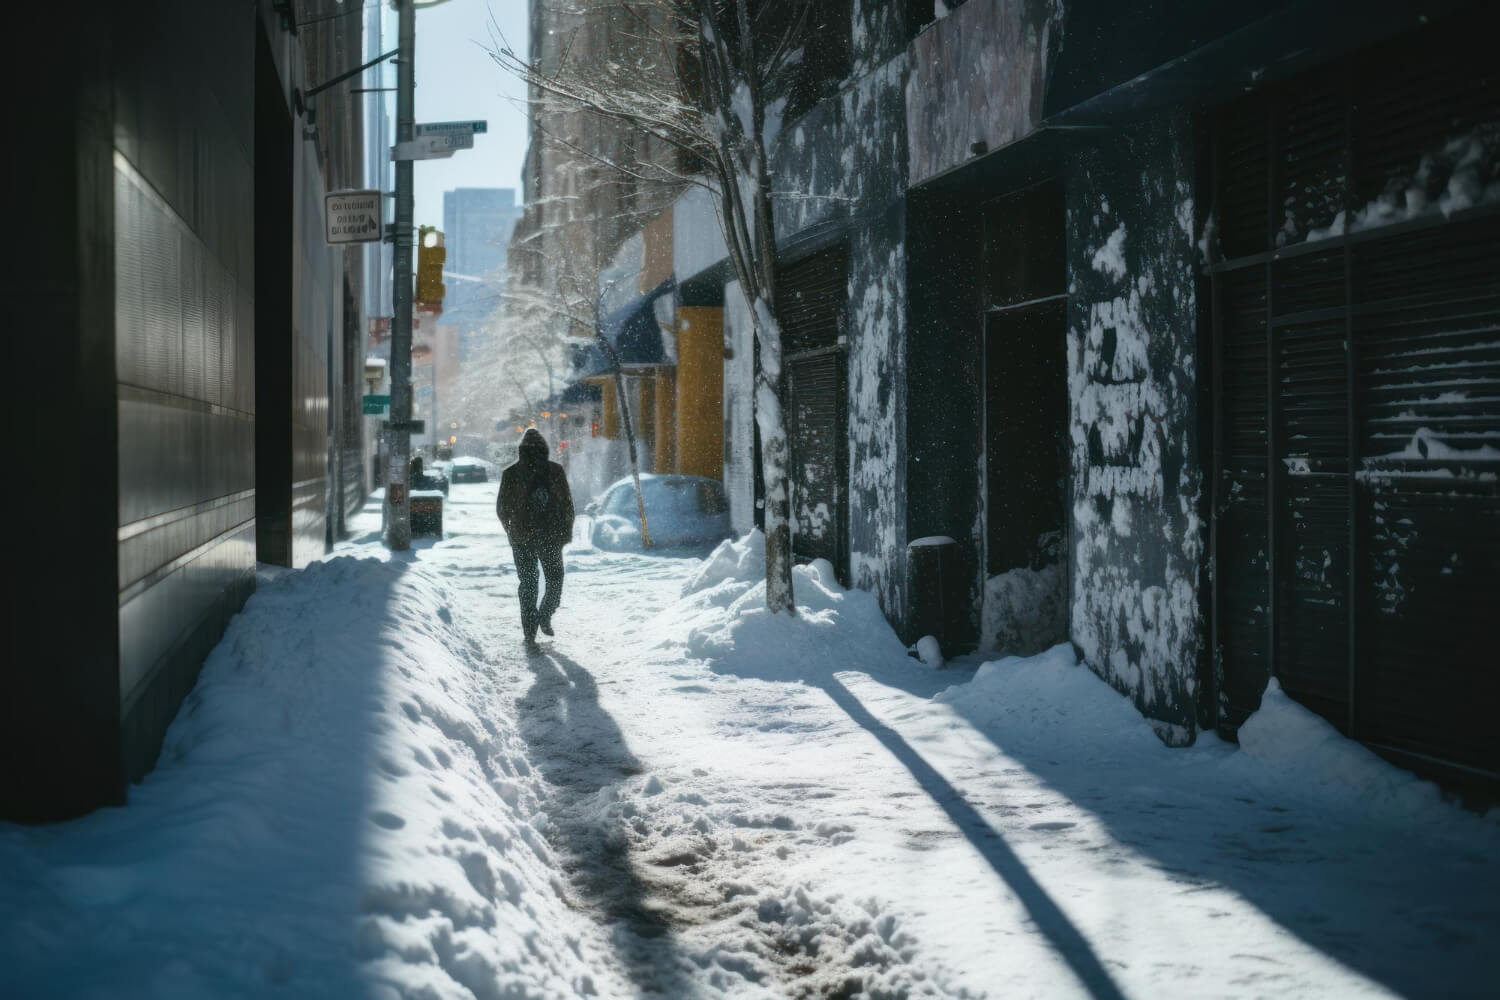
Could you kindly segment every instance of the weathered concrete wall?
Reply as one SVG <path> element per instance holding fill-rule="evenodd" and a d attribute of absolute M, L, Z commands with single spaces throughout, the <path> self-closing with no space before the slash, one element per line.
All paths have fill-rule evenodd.
<path fill-rule="evenodd" d="M 899 624 L 905 612 L 905 413 L 906 269 L 904 196 L 906 164 L 905 92 L 906 60 L 898 31 L 902 18 L 868 4 L 855 4 L 854 62 L 860 73 L 851 83 L 784 130 L 771 154 L 776 190 L 796 195 L 777 199 L 775 212 L 778 240 L 793 248 L 811 238 L 847 240 L 849 249 L 848 310 L 848 404 L 850 574 L 853 585 L 876 593 L 888 615 Z M 816 234 L 847 219 L 847 230 L 834 236 Z M 733 310 L 726 309 L 726 328 L 734 327 Z M 895 55 L 878 63 L 873 57 L 891 51 Z"/>
<path fill-rule="evenodd" d="M 849 403 L 850 581 L 856 587 L 875 592 L 888 617 L 899 627 L 906 616 L 906 404 L 905 353 L 907 308 L 904 209 L 898 203 L 871 225 L 857 231 L 850 245 Z"/>
<path fill-rule="evenodd" d="M 1075 159 L 1067 178 L 1069 307 L 1068 358 L 1072 456 L 1072 602 L 1070 635 L 1093 670 L 1131 698 L 1165 741 L 1180 746 L 1194 740 L 1197 666 L 1205 630 L 1198 596 L 1204 533 L 1199 508 L 1202 486 L 1196 419 L 1197 332 L 1193 238 L 1193 164 L 1191 127 L 1184 116 L 1160 118 L 1090 143 Z"/>
<path fill-rule="evenodd" d="M 770 150 L 770 168 L 773 174 L 774 218 L 778 239 L 784 240 L 811 227 L 848 215 L 850 206 L 848 191 L 852 164 L 842 161 L 840 144 L 844 134 L 842 101 L 835 97 L 822 102 L 782 132 Z"/>
<path fill-rule="evenodd" d="M 851 79 L 858 79 L 900 53 L 907 44 L 907 8 L 914 0 L 851 0 Z"/>
<path fill-rule="evenodd" d="M 910 124 L 909 179 L 913 186 L 974 157 L 973 144 L 983 142 L 990 152 L 1030 134 L 1040 121 L 1049 38 L 1056 20 L 1048 3 L 1011 0 L 971 0 L 927 29 L 909 47 L 911 71 L 906 87 L 907 120 Z"/>
<path fill-rule="evenodd" d="M 906 141 L 904 91 L 907 61 L 900 54 L 819 105 L 781 133 L 770 155 L 776 193 L 775 218 L 778 239 L 785 243 L 812 228 L 867 211 L 880 209 L 904 194 L 906 174 Z"/>

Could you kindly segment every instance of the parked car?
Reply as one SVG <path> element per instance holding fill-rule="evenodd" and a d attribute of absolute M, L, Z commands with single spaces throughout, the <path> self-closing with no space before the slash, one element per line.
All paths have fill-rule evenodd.
<path fill-rule="evenodd" d="M 659 548 L 707 547 L 731 536 L 728 501 L 721 482 L 699 476 L 646 474 L 640 477 L 647 522 L 653 545 Z M 625 478 L 614 483 L 584 509 L 590 517 L 589 538 L 596 547 L 607 549 L 639 548 L 641 543 L 640 521 L 633 479 Z"/>
<path fill-rule="evenodd" d="M 469 457 L 462 457 L 452 460 L 450 478 L 453 483 L 481 483 L 488 482 L 490 478 L 488 464 L 480 459 Z"/>

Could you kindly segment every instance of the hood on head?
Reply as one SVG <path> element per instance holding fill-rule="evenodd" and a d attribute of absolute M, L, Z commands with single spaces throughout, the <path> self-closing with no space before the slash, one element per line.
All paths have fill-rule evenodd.
<path fill-rule="evenodd" d="M 544 437 L 536 428 L 529 428 L 523 435 L 518 447 L 520 458 L 524 461 L 532 462 L 545 461 L 549 454 L 549 447 Z"/>

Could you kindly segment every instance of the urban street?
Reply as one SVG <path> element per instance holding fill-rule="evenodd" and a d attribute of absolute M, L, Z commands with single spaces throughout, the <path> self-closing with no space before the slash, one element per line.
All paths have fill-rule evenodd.
<path fill-rule="evenodd" d="M 1456 0 L 86 0 L 14 9 L 5 172 L 14 257 L 0 273 L 15 316 L 4 667 L 0 667 L 0 1000 L 717 1000 L 1476 998 L 1500 997 L 1500 786 L 1500 98 L 1500 3 Z"/>
<path fill-rule="evenodd" d="M 527 656 L 515 610 L 516 575 L 494 512 L 494 484 L 454 485 L 448 532 L 397 555 L 380 546 L 378 503 L 355 519 L 352 539 L 304 571 L 263 572 L 256 594 L 231 624 L 132 803 L 58 828 L 1 832 L 0 978 L 6 996 L 632 996 L 1479 997 L 1493 994 L 1493 938 L 1500 929 L 1500 825 L 1439 800 L 1436 789 L 1382 762 L 1282 696 L 1270 698 L 1235 746 L 1212 737 L 1185 751 L 1164 747 L 1128 702 L 1059 647 L 1036 657 L 931 669 L 908 657 L 869 596 L 830 581 L 826 564 L 798 570 L 799 618 L 768 616 L 755 552 L 730 541 L 712 559 L 567 548 L 567 595 L 552 639 Z"/>

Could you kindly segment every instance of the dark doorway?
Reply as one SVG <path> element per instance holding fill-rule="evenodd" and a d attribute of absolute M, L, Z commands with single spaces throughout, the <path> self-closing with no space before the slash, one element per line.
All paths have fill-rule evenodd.
<path fill-rule="evenodd" d="M 1066 415 L 1064 303 L 1058 299 L 1030 307 L 989 313 L 986 324 L 986 438 L 988 511 L 987 572 L 992 576 L 1016 568 L 1038 568 L 1057 561 L 1064 522 L 1065 470 L 1061 437 Z"/>
<path fill-rule="evenodd" d="M 292 462 L 292 273 L 293 127 L 275 60 L 263 30 L 257 30 L 254 115 L 254 227 L 256 478 L 257 560 L 286 566 L 292 564 L 291 504 L 293 475 Z"/>
<path fill-rule="evenodd" d="M 995 200 L 985 207 L 985 246 L 983 284 L 985 323 L 986 572 L 990 577 L 1017 568 L 1037 569 L 1058 561 L 1064 529 L 1066 474 L 1064 431 L 1067 425 L 1065 310 L 1064 211 L 1061 185 L 1050 182 Z"/>

